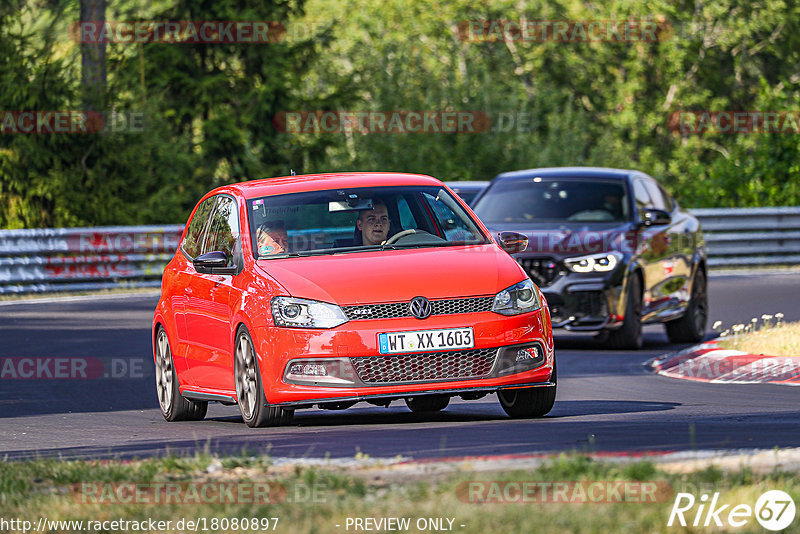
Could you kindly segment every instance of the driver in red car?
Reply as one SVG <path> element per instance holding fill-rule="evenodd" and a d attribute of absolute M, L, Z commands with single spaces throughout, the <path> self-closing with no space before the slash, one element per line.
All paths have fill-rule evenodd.
<path fill-rule="evenodd" d="M 381 200 L 374 200 L 373 209 L 361 211 L 356 222 L 357 229 L 361 232 L 363 245 L 380 245 L 386 240 L 390 229 L 390 221 L 386 204 Z"/>

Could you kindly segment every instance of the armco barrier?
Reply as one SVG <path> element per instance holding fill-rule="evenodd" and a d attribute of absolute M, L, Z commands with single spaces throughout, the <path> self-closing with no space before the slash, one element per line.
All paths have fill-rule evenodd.
<path fill-rule="evenodd" d="M 772 207 L 768 208 L 696 209 L 690 211 L 700 219 L 706 243 L 710 267 L 735 266 L 784 265 L 800 264 L 800 207 Z"/>
<path fill-rule="evenodd" d="M 159 287 L 164 266 L 177 248 L 183 225 L 164 226 L 112 227 L 18 230 L 0 230 L 0 294 L 74 290 L 78 291 L 117 287 Z M 701 220 L 709 256 L 709 263 L 712 267 L 784 264 L 800 264 L 800 207 L 775 208 L 705 209 L 690 210 Z"/>
<path fill-rule="evenodd" d="M 112 227 L 19 230 L 0 230 L 0 294 L 75 290 L 80 291 L 122 286 L 129 287 L 159 287 L 161 274 L 165 265 L 177 249 L 183 225 L 164 226 Z"/>

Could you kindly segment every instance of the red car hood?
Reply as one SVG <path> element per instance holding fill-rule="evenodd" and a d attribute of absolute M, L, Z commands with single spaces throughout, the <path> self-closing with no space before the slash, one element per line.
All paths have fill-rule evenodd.
<path fill-rule="evenodd" d="M 520 266 L 504 251 L 494 244 L 477 246 L 380 251 L 257 261 L 258 267 L 276 280 L 293 296 L 331 302 L 343 305 L 405 301 L 417 296 L 433 299 L 486 295 L 492 295 L 524 279 L 526 275 Z"/>

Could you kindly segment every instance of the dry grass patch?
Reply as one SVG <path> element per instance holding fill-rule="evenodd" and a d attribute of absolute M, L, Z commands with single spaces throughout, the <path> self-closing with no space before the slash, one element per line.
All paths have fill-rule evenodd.
<path fill-rule="evenodd" d="M 226 524 L 208 531 L 230 534 L 278 532 L 304 534 L 339 534 L 368 531 L 349 527 L 355 518 L 380 520 L 386 518 L 407 519 L 411 526 L 402 530 L 380 529 L 386 532 L 409 533 L 440 531 L 462 534 L 512 533 L 518 532 L 607 534 L 620 531 L 649 533 L 720 532 L 716 528 L 665 527 L 678 492 L 688 492 L 694 495 L 720 493 L 720 502 L 752 504 L 767 489 L 782 489 L 800 503 L 800 482 L 796 473 L 776 470 L 759 474 L 744 468 L 727 473 L 715 467 L 684 473 L 669 473 L 646 461 L 623 464 L 607 463 L 579 455 L 562 455 L 534 468 L 480 473 L 465 471 L 433 477 L 429 480 L 382 480 L 377 483 L 358 476 L 359 468 L 277 468 L 264 457 L 225 457 L 167 458 L 128 462 L 96 462 L 45 460 L 0 463 L 0 504 L 5 518 L 17 518 L 35 522 L 44 515 L 48 520 L 84 521 L 82 528 L 65 529 L 74 532 L 89 532 L 85 521 L 148 520 L 172 521 L 172 533 L 178 520 L 202 519 L 208 526 Z M 220 481 L 279 485 L 287 489 L 285 498 L 272 502 L 203 502 L 155 503 L 144 493 L 144 503 L 115 492 L 76 494 L 75 488 L 106 486 L 113 489 L 129 483 L 156 485 L 168 482 L 201 485 Z M 489 502 L 473 502 L 466 488 L 476 481 L 490 487 L 518 487 L 526 483 L 580 487 L 620 483 L 635 486 L 641 482 L 654 483 L 669 490 L 654 502 L 635 498 L 596 503 L 581 501 L 540 502 L 536 497 L 528 502 L 503 502 L 507 498 L 514 501 L 518 492 L 493 494 Z M 234 518 L 256 520 L 280 518 L 276 528 L 242 528 L 229 523 Z M 754 520 L 736 532 L 764 532 Z M 109 524 L 102 532 L 129 532 Z M 433 529 L 435 519 L 448 521 Z M 16 534 L 20 529 L 7 530 Z"/>
<path fill-rule="evenodd" d="M 800 357 L 800 321 L 791 323 L 784 323 L 776 326 L 768 325 L 752 332 L 736 334 L 719 342 L 719 347 L 727 349 L 737 350 L 751 354 L 763 354 L 773 356 L 795 356 Z"/>

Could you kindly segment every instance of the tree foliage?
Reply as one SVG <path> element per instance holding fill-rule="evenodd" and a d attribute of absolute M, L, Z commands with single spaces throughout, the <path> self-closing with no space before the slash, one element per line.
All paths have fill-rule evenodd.
<path fill-rule="evenodd" d="M 200 195 L 215 185 L 288 173 L 363 170 L 422 172 L 447 180 L 488 179 L 502 171 L 542 166 L 593 165 L 636 168 L 655 175 L 687 206 L 799 205 L 800 197 L 800 137 L 796 134 L 691 134 L 670 130 L 670 114 L 685 111 L 800 111 L 800 7 L 784 0 L 722 0 L 718 2 L 618 0 L 585 3 L 574 0 L 385 0 L 283 0 L 255 3 L 244 0 L 155 0 L 144 7 L 134 0 L 107 0 L 107 20 L 279 21 L 287 30 L 282 39 L 268 43 L 109 43 L 106 50 L 107 87 L 101 98 L 106 112 L 143 115 L 142 131 L 108 131 L 91 135 L 0 134 L 0 227 L 23 227 L 182 222 Z M 6 0 L 0 10 L 0 110 L 80 110 L 87 90 L 81 84 L 80 47 L 69 27 L 79 19 L 80 0 Z M 292 110 L 405 111 L 471 111 L 489 115 L 492 126 L 482 133 L 288 133 L 276 130 L 276 115 Z M 464 40 L 464 26 L 471 21 L 524 20 L 648 20 L 659 24 L 658 41 Z"/>

